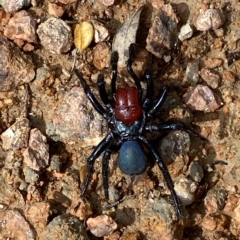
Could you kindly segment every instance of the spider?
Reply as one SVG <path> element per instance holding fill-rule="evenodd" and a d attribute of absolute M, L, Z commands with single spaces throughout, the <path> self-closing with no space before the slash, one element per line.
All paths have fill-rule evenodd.
<path fill-rule="evenodd" d="M 143 173 L 147 166 L 147 158 L 142 147 L 144 145 L 151 152 L 157 163 L 164 177 L 168 187 L 171 193 L 178 217 L 180 218 L 184 217 L 180 202 L 174 188 L 173 182 L 166 166 L 157 150 L 144 135 L 145 132 L 172 130 L 182 130 L 200 139 L 205 141 L 206 139 L 180 122 L 166 122 L 159 124 L 150 124 L 148 123 L 152 118 L 154 114 L 163 104 L 169 91 L 168 86 L 164 87 L 161 96 L 154 102 L 152 98 L 153 94 L 153 83 L 151 74 L 146 70 L 145 77 L 147 81 L 147 89 L 144 99 L 142 96 L 143 94 L 139 79 L 131 67 L 135 57 L 135 51 L 132 45 L 129 46 L 129 58 L 127 62 L 127 69 L 130 75 L 134 80 L 136 87 L 120 88 L 116 89 L 117 72 L 118 52 L 113 52 L 111 56 L 112 75 L 111 86 L 112 95 L 110 99 L 106 93 L 104 77 L 100 74 L 97 81 L 100 97 L 105 106 L 104 108 L 95 97 L 79 71 L 75 69 L 75 72 L 78 77 L 88 99 L 89 99 L 96 111 L 104 117 L 108 123 L 111 130 L 103 140 L 98 144 L 93 152 L 86 160 L 88 168 L 86 179 L 82 187 L 82 196 L 88 188 L 94 169 L 94 161 L 104 152 L 102 160 L 102 167 L 103 183 L 105 198 L 109 199 L 108 190 L 109 185 L 108 180 L 108 164 L 110 156 L 113 152 L 119 151 L 118 160 L 118 165 L 122 172 L 129 175 L 135 175 Z"/>

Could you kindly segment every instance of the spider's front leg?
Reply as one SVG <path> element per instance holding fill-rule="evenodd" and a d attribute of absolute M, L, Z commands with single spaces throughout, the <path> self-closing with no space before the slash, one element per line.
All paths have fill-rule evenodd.
<path fill-rule="evenodd" d="M 163 89 L 163 91 L 161 95 L 158 99 L 148 111 L 146 111 L 146 115 L 148 119 L 151 119 L 154 113 L 162 106 L 166 99 L 169 91 L 169 87 L 167 86 L 166 85 Z"/>
<path fill-rule="evenodd" d="M 111 102 L 108 96 L 106 91 L 104 78 L 103 74 L 99 74 L 98 77 L 97 81 L 100 97 L 102 101 L 110 111 L 111 112 L 113 112 L 113 107 Z"/>
<path fill-rule="evenodd" d="M 92 92 L 90 88 L 82 76 L 82 75 L 79 71 L 75 69 L 75 73 L 79 79 L 82 86 L 87 97 L 90 101 L 97 112 L 103 116 L 108 122 L 110 118 L 110 117 L 106 110 L 105 110 L 95 97 Z"/>

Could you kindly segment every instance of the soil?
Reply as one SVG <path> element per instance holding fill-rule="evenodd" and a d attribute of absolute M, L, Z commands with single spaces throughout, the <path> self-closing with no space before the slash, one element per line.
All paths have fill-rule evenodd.
<path fill-rule="evenodd" d="M 109 36 L 100 47 L 93 40 L 89 46 L 81 52 L 77 51 L 74 44 L 66 44 L 63 53 L 55 52 L 42 46 L 39 38 L 29 43 L 28 38 L 18 41 L 3 36 L 4 30 L 14 13 L 5 13 L 1 8 L 0 21 L 1 44 L 14 54 L 16 59 L 28 59 L 23 61 L 14 60 L 12 64 L 18 63 L 18 70 L 8 66 L 8 58 L 4 58 L 0 72 L 10 71 L 9 76 L 16 74 L 20 80 L 3 82 L 6 75 L 0 73 L 2 85 L 0 95 L 0 133 L 2 139 L 0 149 L 0 239 L 119 239 L 210 240 L 214 239 L 233 240 L 240 238 L 240 152 L 237 147 L 239 141 L 240 125 L 240 96 L 239 71 L 240 67 L 239 52 L 240 2 L 236 0 L 228 2 L 222 0 L 214 1 L 177 1 L 144 1 L 140 0 L 116 1 L 34 1 L 25 9 L 36 21 L 35 31 L 40 24 L 50 18 L 49 3 L 59 6 L 51 15 L 59 15 L 74 33 L 74 25 L 79 22 L 94 20 L 102 24 L 109 32 Z M 109 62 L 112 43 L 118 28 L 135 12 L 144 5 L 139 22 L 136 40 L 138 52 L 134 66 L 140 77 L 144 95 L 147 89 L 143 74 L 150 58 L 154 87 L 153 100 L 157 99 L 165 85 L 170 86 L 170 91 L 164 104 L 155 114 L 153 122 L 157 123 L 171 120 L 183 122 L 209 141 L 207 141 L 181 131 L 166 133 L 149 133 L 145 135 L 158 150 L 166 163 L 180 199 L 185 218 L 178 219 L 171 195 L 160 170 L 148 150 L 144 147 L 148 161 L 148 167 L 142 174 L 135 176 L 126 175 L 118 168 L 117 153 L 112 154 L 109 163 L 109 202 L 104 195 L 102 169 L 102 154 L 95 162 L 93 176 L 85 195 L 81 197 L 81 188 L 87 175 L 86 160 L 109 131 L 106 121 L 97 113 L 88 100 L 77 77 L 72 70 L 74 65 L 81 72 L 97 99 L 100 99 L 96 84 L 98 74 L 104 74 L 107 92 L 110 93 L 111 67 Z M 146 39 L 156 16 L 160 15 L 159 10 L 164 3 L 170 3 L 178 19 L 177 32 L 185 23 L 191 23 L 193 35 L 167 50 L 161 59 L 146 51 Z M 222 26 L 204 31 L 196 30 L 195 23 L 198 15 L 207 9 L 221 9 L 225 18 Z M 213 109 L 205 102 L 199 101 L 200 95 L 192 90 L 199 85 L 208 86 L 209 90 L 217 99 Z M 122 76 L 118 78 L 119 85 L 134 85 L 132 78 L 121 69 Z M 7 137 L 12 136 L 18 140 L 9 143 L 4 136 L 8 129 Z M 186 76 L 189 65 L 191 74 L 197 76 L 197 80 Z M 95 224 L 99 216 L 107 218 L 106 223 L 101 220 Z M 191 104 L 186 97 L 190 95 L 195 97 Z M 70 35 L 66 41 L 72 41 Z"/>

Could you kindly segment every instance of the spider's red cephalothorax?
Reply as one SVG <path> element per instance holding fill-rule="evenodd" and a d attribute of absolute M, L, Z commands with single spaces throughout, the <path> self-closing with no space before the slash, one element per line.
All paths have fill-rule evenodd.
<path fill-rule="evenodd" d="M 143 110 L 142 112 L 142 107 L 140 106 L 139 101 L 138 92 L 136 87 L 131 87 L 127 88 L 119 88 L 116 93 L 115 112 L 115 118 L 121 121 L 126 125 L 130 125 L 132 124 L 141 117 Z"/>

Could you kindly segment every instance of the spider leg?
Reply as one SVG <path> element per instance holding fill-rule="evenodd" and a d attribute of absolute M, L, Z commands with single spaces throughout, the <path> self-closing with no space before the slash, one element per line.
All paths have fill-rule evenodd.
<path fill-rule="evenodd" d="M 87 189 L 91 179 L 92 175 L 94 171 L 94 163 L 95 161 L 100 155 L 109 145 L 110 143 L 116 136 L 115 132 L 110 132 L 98 145 L 86 161 L 87 161 L 88 170 L 87 174 L 86 179 L 82 187 L 82 196 L 85 194 L 86 190 Z"/>
<path fill-rule="evenodd" d="M 119 57 L 118 52 L 114 51 L 113 53 L 112 51 L 111 57 L 110 64 L 111 62 L 112 72 L 111 86 L 112 92 L 112 98 L 113 100 L 116 93 L 116 87 L 117 71 L 117 65 Z"/>
<path fill-rule="evenodd" d="M 109 165 L 108 165 L 111 153 L 112 153 L 110 149 L 106 149 L 106 150 L 103 157 L 102 164 L 102 171 L 103 179 L 103 183 L 105 198 L 108 199 L 109 199 L 109 195 L 108 190 L 109 186 L 108 177 L 108 173 Z"/>
<path fill-rule="evenodd" d="M 153 87 L 152 74 L 151 76 L 150 72 L 148 68 L 145 72 L 145 77 L 147 81 L 147 90 L 145 98 L 143 102 L 143 108 L 146 112 L 147 111 L 149 110 L 152 99 L 153 93 Z"/>
<path fill-rule="evenodd" d="M 103 102 L 112 113 L 113 109 L 111 103 L 106 91 L 105 87 L 105 83 L 103 74 L 99 74 L 98 77 L 97 82 L 99 90 L 100 97 Z"/>
<path fill-rule="evenodd" d="M 149 125 L 145 126 L 145 130 L 151 132 L 155 131 L 172 130 L 181 130 L 186 132 L 191 135 L 196 137 L 201 140 L 205 142 L 208 142 L 208 140 L 199 134 L 188 127 L 183 123 L 179 122 L 165 122 L 165 123 L 154 125 Z"/>
<path fill-rule="evenodd" d="M 132 64 L 135 58 L 135 44 L 131 44 L 129 47 L 129 58 L 127 62 L 127 69 L 129 73 L 133 79 L 136 85 L 138 90 L 138 95 L 140 101 L 142 98 L 142 89 L 139 78 L 137 76 L 133 70 L 132 68 Z"/>
<path fill-rule="evenodd" d="M 174 189 L 174 185 L 172 181 L 171 177 L 166 166 L 158 152 L 154 146 L 145 138 L 141 136 L 138 136 L 139 140 L 144 143 L 144 144 L 150 151 L 155 158 L 158 165 L 160 169 L 161 170 L 168 187 L 171 193 L 174 203 L 177 213 L 178 217 L 180 218 L 184 218 L 184 215 L 182 211 L 180 202 L 178 197 Z"/>
<path fill-rule="evenodd" d="M 110 117 L 106 110 L 105 110 L 95 97 L 91 91 L 90 87 L 88 85 L 82 76 L 82 75 L 79 71 L 75 69 L 75 73 L 79 79 L 82 86 L 86 94 L 88 99 L 89 99 L 96 111 L 100 114 L 108 121 L 109 121 Z"/>
<path fill-rule="evenodd" d="M 148 119 L 149 117 L 149 120 L 152 116 L 157 110 L 158 109 L 162 106 L 165 101 L 169 91 L 169 87 L 167 86 L 166 85 L 163 89 L 163 92 L 159 98 L 154 104 L 150 110 L 146 113 Z"/>
<path fill-rule="evenodd" d="M 106 149 L 104 154 L 103 157 L 102 167 L 103 183 L 104 191 L 106 200 L 107 199 L 109 199 L 109 195 L 108 188 L 109 190 L 108 173 L 109 165 L 108 165 L 110 157 L 112 153 L 117 151 L 121 146 L 122 143 L 120 141 L 119 143 L 112 145 L 108 148 Z"/>

